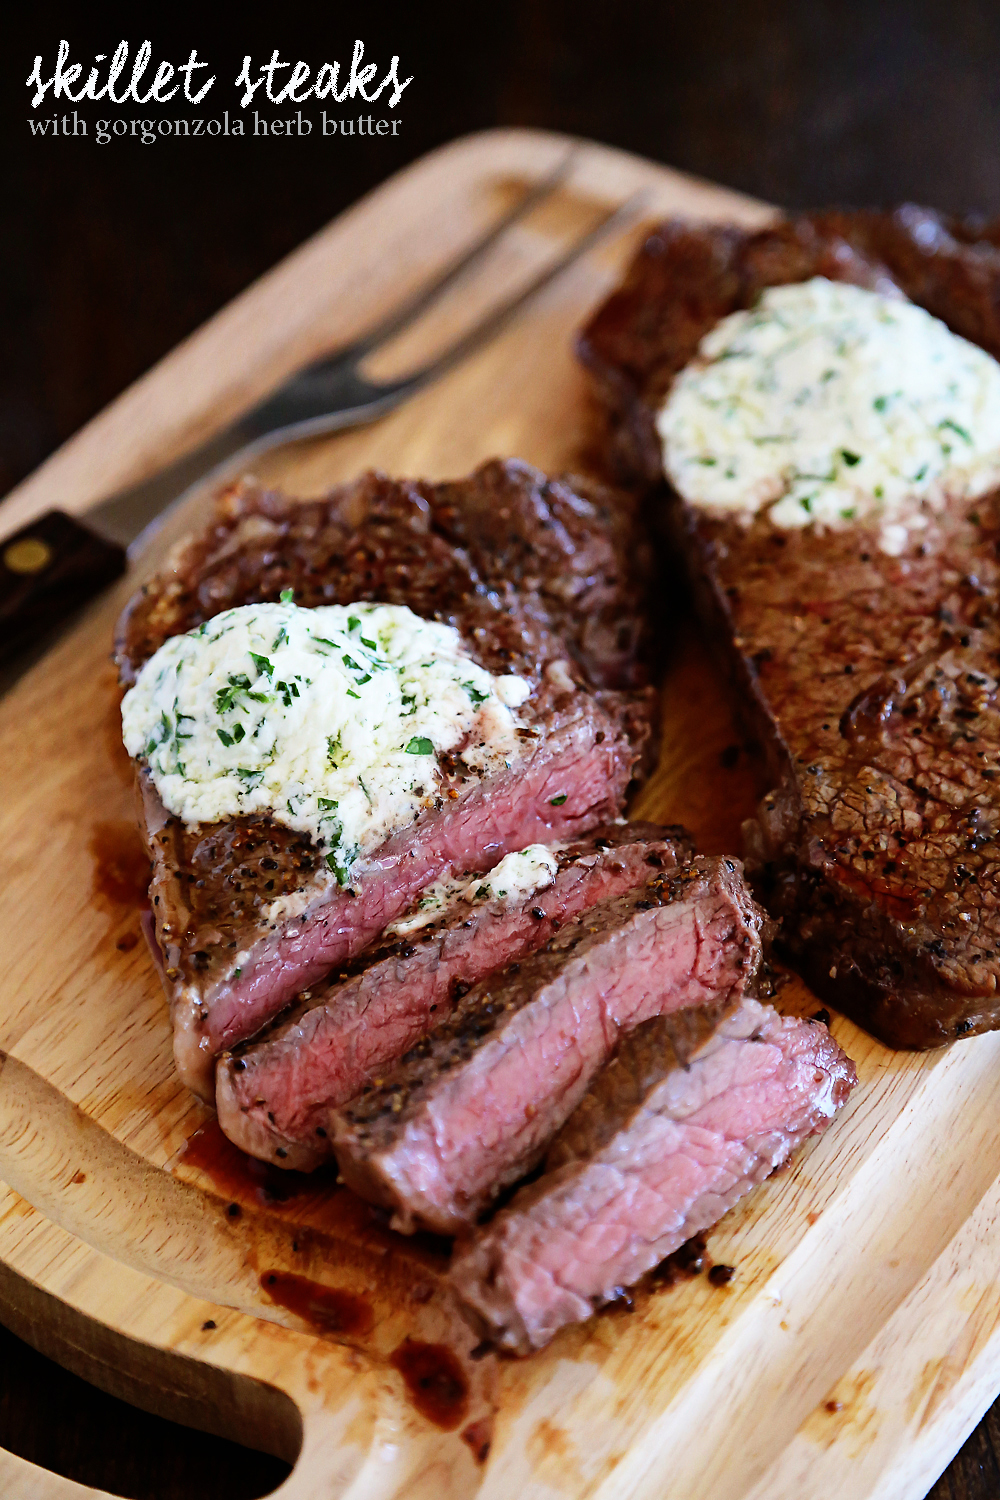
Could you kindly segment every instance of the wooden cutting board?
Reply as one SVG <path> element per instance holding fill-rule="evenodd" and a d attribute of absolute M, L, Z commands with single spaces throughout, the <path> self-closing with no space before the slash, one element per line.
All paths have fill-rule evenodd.
<path fill-rule="evenodd" d="M 709 1238 L 711 1260 L 736 1267 L 728 1286 L 698 1276 L 644 1292 L 524 1362 L 469 1357 L 474 1343 L 441 1292 L 442 1243 L 396 1238 L 343 1189 L 246 1166 L 173 1076 L 166 1005 L 138 929 L 142 869 L 108 652 L 112 623 L 127 591 L 207 509 L 203 493 L 169 516 L 127 585 L 93 609 L 0 703 L 3 979 L 0 988 L 0 1320 L 39 1348 L 98 1384 L 154 1411 L 296 1460 L 281 1495 L 421 1500 L 500 1497 L 686 1500 L 918 1500 L 1000 1390 L 1000 1034 L 927 1055 L 893 1054 L 838 1017 L 833 1030 L 857 1064 L 862 1082 L 837 1124 L 728 1216 Z M 74 510 L 156 467 L 218 426 L 300 363 L 347 339 L 442 264 L 565 153 L 565 138 L 524 130 L 466 137 L 417 162 L 324 230 L 167 357 L 22 485 L 0 512 L 5 532 L 53 504 Z M 589 416 L 585 384 L 571 357 L 572 331 L 609 288 L 635 244 L 637 228 L 566 273 L 491 345 L 377 427 L 278 451 L 256 472 L 307 495 L 373 464 L 401 474 L 454 477 L 492 454 L 518 455 L 554 471 L 586 464 Z M 707 853 L 737 850 L 758 774 L 694 628 L 687 624 L 669 645 L 663 760 L 634 813 L 688 824 Z M 505 241 L 489 285 L 508 286 L 605 207 L 646 186 L 649 216 L 671 212 L 761 222 L 765 207 L 613 150 L 584 143 L 564 190 Z M 481 282 L 462 286 L 397 355 L 398 366 L 430 348 L 481 302 Z M 6 1497 L 95 1494 L 0 1452 L 0 1488 Z M 793 980 L 782 1003 L 809 1011 L 817 1003 Z"/>

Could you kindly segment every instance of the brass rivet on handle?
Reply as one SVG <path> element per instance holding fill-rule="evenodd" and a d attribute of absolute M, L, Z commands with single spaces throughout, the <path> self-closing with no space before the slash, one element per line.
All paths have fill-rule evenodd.
<path fill-rule="evenodd" d="M 2 559 L 8 570 L 16 574 L 27 575 L 39 572 L 47 566 L 54 554 L 50 545 L 41 539 L 29 537 L 10 543 L 3 552 Z"/>

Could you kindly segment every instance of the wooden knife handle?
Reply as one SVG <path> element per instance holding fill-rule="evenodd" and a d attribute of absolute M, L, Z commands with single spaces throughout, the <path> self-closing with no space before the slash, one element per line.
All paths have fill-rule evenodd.
<path fill-rule="evenodd" d="M 106 540 L 64 512 L 52 510 L 0 543 L 0 624 L 4 649 L 16 651 L 22 649 L 122 575 L 127 565 L 124 548 Z"/>

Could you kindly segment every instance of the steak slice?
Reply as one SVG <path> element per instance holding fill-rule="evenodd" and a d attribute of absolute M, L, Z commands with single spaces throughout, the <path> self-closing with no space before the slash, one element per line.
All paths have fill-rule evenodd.
<path fill-rule="evenodd" d="M 561 1326 L 584 1319 L 721 1216 L 789 1156 L 805 1138 L 826 1128 L 857 1082 L 855 1068 L 822 1024 L 781 1017 L 771 1008 L 746 998 L 733 1010 L 720 1003 L 650 1019 L 626 1036 L 551 1146 L 542 1178 L 520 1189 L 508 1206 L 458 1250 L 449 1277 L 470 1322 L 497 1344 L 522 1354 L 545 1345 Z"/>
<path fill-rule="evenodd" d="M 649 880 L 652 870 L 672 868 L 692 856 L 691 844 L 680 828 L 612 824 L 558 852 L 559 869 L 551 885 L 514 904 L 499 898 L 483 901 L 461 898 L 436 919 L 408 936 L 386 934 L 343 972 L 333 974 L 256 1039 L 219 1058 L 216 1070 L 216 1104 L 221 1128 L 234 1143 L 252 1155 L 297 1170 L 312 1170 L 332 1153 L 332 1110 L 350 1100 L 447 1016 L 465 991 L 485 976 L 540 949 L 564 923 L 581 912 Z"/>
<path fill-rule="evenodd" d="M 479 983 L 458 1003 L 450 1020 L 423 1039 L 379 1085 L 336 1113 L 334 1143 L 341 1175 L 360 1195 L 394 1210 L 394 1225 L 407 1233 L 419 1225 L 449 1235 L 468 1228 L 505 1188 L 538 1164 L 549 1141 L 571 1113 L 623 1032 L 654 1014 L 741 996 L 759 964 L 761 916 L 748 896 L 736 861 L 700 858 L 679 870 L 651 873 L 646 884 L 604 902 L 568 922 L 542 950 Z"/>
<path fill-rule="evenodd" d="M 620 814 L 629 783 L 645 766 L 652 743 L 653 690 L 645 686 L 641 633 L 642 579 L 629 511 L 602 493 L 591 499 L 523 464 L 494 462 L 459 483 L 400 483 L 372 473 L 318 501 L 301 502 L 245 484 L 223 494 L 214 526 L 177 548 L 166 570 L 134 596 L 118 624 L 117 659 L 126 686 L 164 640 L 234 606 L 277 599 L 288 588 L 303 606 L 371 600 L 400 604 L 459 629 L 472 656 L 490 671 L 529 679 L 533 693 L 520 712 L 522 754 L 508 769 L 482 776 L 455 756 L 440 756 L 423 813 L 354 868 L 351 888 L 342 889 L 308 838 L 261 817 L 188 827 L 165 811 L 147 774 L 140 773 L 144 822 L 154 868 L 151 900 L 171 1003 L 178 1070 L 190 1087 L 210 1099 L 214 1056 L 263 1027 L 295 995 L 358 952 L 426 886 L 454 869 L 482 871 L 532 842 L 560 841 Z"/>
<path fill-rule="evenodd" d="M 1000 1025 L 1000 703 L 997 698 L 1000 625 L 996 609 L 1000 523 L 997 495 L 949 502 L 897 557 L 881 551 L 874 526 L 856 523 L 841 530 L 779 530 L 760 514 L 749 524 L 687 506 L 669 487 L 663 504 L 668 529 L 685 558 L 699 610 L 731 675 L 753 730 L 767 748 L 771 786 L 746 834 L 749 874 L 758 896 L 781 923 L 781 944 L 814 990 L 892 1046 L 924 1048 Z M 1000 355 L 1000 255 L 993 230 L 976 242 L 968 229 L 909 206 L 890 214 L 823 214 L 791 220 L 759 233 L 667 223 L 649 239 L 625 280 L 580 335 L 580 356 L 596 375 L 612 416 L 614 452 L 635 481 L 664 481 L 654 418 L 674 378 L 718 319 L 750 303 L 763 286 L 822 275 L 886 289 L 894 284 L 964 336 Z"/>

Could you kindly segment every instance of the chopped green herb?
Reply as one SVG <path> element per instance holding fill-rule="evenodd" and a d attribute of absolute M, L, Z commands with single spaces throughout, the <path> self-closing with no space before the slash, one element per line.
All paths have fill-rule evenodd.
<path fill-rule="evenodd" d="M 462 685 L 470 698 L 473 704 L 477 706 L 488 699 L 490 695 L 488 692 L 484 693 L 477 689 L 473 683 L 469 682 Z"/>
<path fill-rule="evenodd" d="M 347 689 L 347 693 L 346 695 L 351 697 L 360 701 L 360 695 L 351 689 Z"/>
<path fill-rule="evenodd" d="M 336 645 L 336 643 L 331 640 L 324 638 L 313 636 L 313 640 L 321 644 L 327 645 L 335 649 L 339 649 Z"/>
<path fill-rule="evenodd" d="M 233 738 L 228 732 L 220 728 L 217 731 L 217 735 L 224 746 L 228 747 L 233 744 Z"/>
<path fill-rule="evenodd" d="M 378 649 L 377 643 L 361 636 L 361 643 L 368 649 L 374 652 Z"/>
<path fill-rule="evenodd" d="M 972 445 L 972 438 L 968 431 L 963 427 L 950 418 L 946 418 L 939 424 L 939 428 L 949 428 L 964 440 L 967 444 Z"/>
<path fill-rule="evenodd" d="M 337 800 L 330 799 L 322 797 L 317 797 L 317 804 L 320 809 L 326 811 L 332 811 L 337 809 L 339 804 Z"/>
<path fill-rule="evenodd" d="M 288 641 L 287 631 L 285 625 L 282 625 L 272 645 L 272 650 L 277 650 L 282 643 Z"/>
<path fill-rule="evenodd" d="M 884 413 L 887 407 L 889 398 L 886 396 L 878 396 L 873 402 L 873 408 L 880 413 Z"/>
<path fill-rule="evenodd" d="M 259 674 L 264 675 L 270 678 L 273 673 L 273 666 L 270 660 L 265 656 L 250 652 L 251 657 Z"/>
<path fill-rule="evenodd" d="M 336 877 L 338 884 L 342 887 L 346 886 L 349 875 L 349 869 L 338 863 L 337 854 L 332 851 L 325 856 L 325 861 L 329 869 L 333 872 Z"/>
<path fill-rule="evenodd" d="M 294 600 L 294 588 L 288 588 L 281 591 L 279 597 L 281 603 L 292 603 Z"/>
<path fill-rule="evenodd" d="M 241 967 L 236 967 L 233 971 L 232 977 L 238 979 L 241 975 L 242 971 Z"/>
<path fill-rule="evenodd" d="M 238 743 L 243 740 L 245 736 L 245 732 L 242 724 L 237 723 L 232 732 L 232 739 L 234 743 Z"/>
<path fill-rule="evenodd" d="M 555 806 L 562 806 L 567 800 L 568 794 L 562 793 L 551 799 L 550 800 L 550 805 Z"/>
<path fill-rule="evenodd" d="M 430 739 L 426 737 L 421 737 L 413 736 L 405 747 L 405 753 L 420 755 L 430 755 L 434 754 L 434 748 Z"/>
<path fill-rule="evenodd" d="M 843 462 L 848 466 L 853 467 L 861 461 L 861 456 L 858 454 L 846 449 L 840 449 Z"/>
<path fill-rule="evenodd" d="M 356 629 L 360 629 L 360 619 L 355 616 L 350 616 L 348 620 L 348 630 L 353 631 Z"/>

